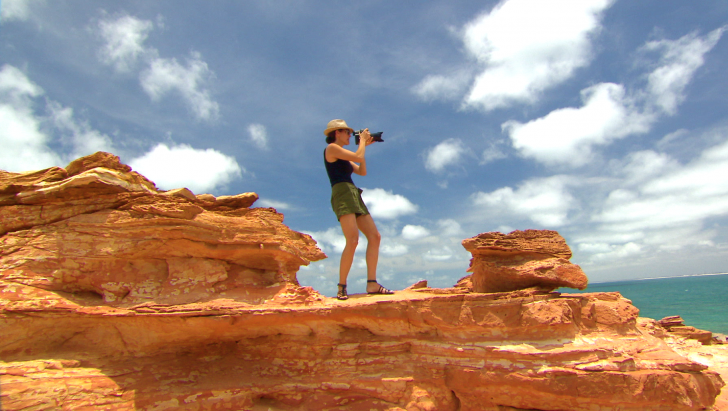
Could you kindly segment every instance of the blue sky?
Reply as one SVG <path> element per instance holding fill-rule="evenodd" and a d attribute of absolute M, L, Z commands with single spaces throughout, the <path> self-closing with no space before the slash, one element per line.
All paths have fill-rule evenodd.
<path fill-rule="evenodd" d="M 323 164 L 324 128 L 329 120 L 342 117 L 352 127 L 384 132 L 384 141 L 367 149 L 368 176 L 355 178 L 383 236 L 379 269 L 380 282 L 391 288 L 403 288 L 422 278 L 439 287 L 451 286 L 466 273 L 470 256 L 459 242 L 480 232 L 552 228 L 563 235 L 591 282 L 728 271 L 728 24 L 727 1 L 627 0 L 393 1 L 203 1 L 1 0 L 0 33 L 0 169 L 19 172 L 57 166 L 99 150 L 110 151 L 164 189 L 187 187 L 197 194 L 226 195 L 254 191 L 261 197 L 256 205 L 276 207 L 290 228 L 311 234 L 330 257 L 299 271 L 299 281 L 333 296 L 344 238 L 329 205 L 330 188 Z M 364 291 L 364 237 L 349 280 L 351 292 Z"/>

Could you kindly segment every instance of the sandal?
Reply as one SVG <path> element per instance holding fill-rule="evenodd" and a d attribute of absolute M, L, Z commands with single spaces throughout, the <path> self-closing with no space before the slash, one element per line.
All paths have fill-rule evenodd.
<path fill-rule="evenodd" d="M 394 291 L 390 290 L 386 288 L 377 283 L 377 282 L 377 280 L 367 280 L 367 283 L 376 283 L 379 287 L 380 288 L 376 291 L 372 292 L 367 291 L 367 294 L 394 294 Z"/>
<path fill-rule="evenodd" d="M 337 293 L 337 299 L 340 300 L 347 300 L 348 298 L 347 290 L 346 289 L 347 285 L 345 284 L 337 284 L 339 288 L 338 292 Z"/>

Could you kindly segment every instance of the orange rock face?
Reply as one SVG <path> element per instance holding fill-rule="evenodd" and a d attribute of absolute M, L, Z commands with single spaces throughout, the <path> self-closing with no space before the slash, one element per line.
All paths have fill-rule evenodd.
<path fill-rule="evenodd" d="M 710 345 L 713 341 L 713 337 L 712 332 L 698 329 L 694 327 L 684 325 L 683 320 L 680 316 L 672 316 L 661 319 L 657 323 L 669 332 L 683 337 L 689 339 L 694 339 L 705 345 Z"/>
<path fill-rule="evenodd" d="M 324 257 L 311 237 L 288 229 L 274 209 L 250 208 L 257 197 L 254 193 L 228 197 L 196 196 L 184 189 L 163 192 L 108 154 L 98 153 L 66 167 L 25 174 L 0 173 L 0 222 L 0 408 L 4 410 L 102 409 L 107 410 L 597 410 L 690 410 L 710 408 L 724 383 L 708 366 L 677 354 L 657 331 L 649 332 L 637 322 L 638 309 L 617 293 L 564 295 L 535 289 L 495 293 L 473 293 L 466 287 L 431 289 L 423 283 L 389 296 L 352 295 L 346 302 L 324 297 L 311 288 L 297 285 L 297 267 Z"/>
<path fill-rule="evenodd" d="M 473 292 L 501 292 L 514 291 L 533 287 L 538 289 L 550 291 L 562 287 L 585 289 L 589 281 L 579 266 L 569 262 L 572 253 L 565 241 L 556 231 L 544 230 L 525 230 L 504 234 L 497 232 L 484 233 L 462 241 L 463 247 L 473 255 L 468 272 L 473 272 L 471 280 Z"/>
<path fill-rule="evenodd" d="M 227 297 L 256 304 L 273 297 L 290 283 L 297 285 L 296 274 L 300 266 L 326 257 L 310 237 L 293 231 L 283 224 L 283 216 L 271 209 L 249 208 L 257 198 L 255 192 L 225 197 L 202 196 L 198 198 L 186 189 L 163 192 L 157 191 L 153 183 L 118 162 L 118 158 L 104 152 L 73 161 L 67 171 L 59 168 L 24 174 L 2 173 L 0 189 L 0 235 L 1 277 L 10 300 L 33 298 L 42 290 L 56 293 L 44 295 L 44 299 L 63 292 L 65 297 L 85 303 L 97 300 L 110 305 L 132 305 L 146 302 L 180 304 Z"/>

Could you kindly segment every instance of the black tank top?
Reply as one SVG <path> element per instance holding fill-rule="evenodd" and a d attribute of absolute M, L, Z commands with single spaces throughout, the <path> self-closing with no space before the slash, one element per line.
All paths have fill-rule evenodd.
<path fill-rule="evenodd" d="M 353 168 L 350 162 L 345 160 L 338 159 L 334 162 L 328 162 L 325 156 L 326 150 L 324 150 L 324 161 L 329 179 L 332 187 L 338 183 L 344 182 L 353 183 L 351 176 L 353 172 Z"/>

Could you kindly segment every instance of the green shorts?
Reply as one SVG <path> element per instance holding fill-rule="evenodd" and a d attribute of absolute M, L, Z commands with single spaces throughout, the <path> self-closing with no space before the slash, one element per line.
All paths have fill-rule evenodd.
<path fill-rule="evenodd" d="M 357 217 L 370 214 L 362 199 L 361 194 L 362 190 L 357 188 L 355 185 L 347 182 L 336 183 L 332 188 L 331 206 L 339 221 L 342 216 L 349 214 L 356 214 Z"/>

